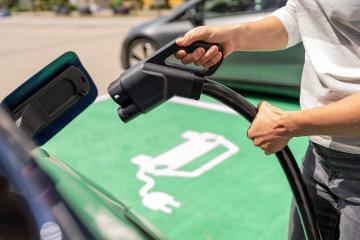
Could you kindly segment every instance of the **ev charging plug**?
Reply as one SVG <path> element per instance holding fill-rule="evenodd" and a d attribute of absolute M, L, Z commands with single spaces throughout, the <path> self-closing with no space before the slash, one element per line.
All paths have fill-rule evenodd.
<path fill-rule="evenodd" d="M 222 60 L 212 67 L 208 69 L 197 69 L 190 67 L 186 67 L 183 65 L 166 62 L 167 58 L 181 49 L 191 52 L 200 46 L 206 50 L 210 48 L 212 44 L 201 42 L 196 42 L 187 47 L 179 47 L 174 40 L 160 49 L 152 56 L 127 70 L 115 81 L 110 84 L 108 91 L 113 100 L 121 106 L 118 109 L 118 114 L 123 122 L 127 122 L 142 113 L 146 113 L 167 100 L 175 96 L 179 96 L 198 100 L 200 97 L 205 76 L 213 74 L 220 65 Z"/>

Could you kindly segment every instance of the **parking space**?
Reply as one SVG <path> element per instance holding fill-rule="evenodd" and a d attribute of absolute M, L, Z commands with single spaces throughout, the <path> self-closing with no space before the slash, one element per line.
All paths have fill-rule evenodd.
<path fill-rule="evenodd" d="M 255 149 L 246 137 L 248 123 L 243 119 L 230 112 L 224 106 L 204 97 L 201 102 L 175 99 L 157 109 L 126 124 L 122 123 L 116 113 L 117 106 L 110 99 L 94 104 L 46 145 L 45 149 L 54 154 L 63 161 L 109 191 L 131 208 L 157 227 L 169 239 L 188 240 L 197 239 L 285 239 L 287 234 L 287 225 L 291 194 L 284 176 L 275 156 L 265 156 L 259 149 Z M 306 146 L 306 138 L 296 138 L 289 144 L 296 147 L 294 154 L 299 161 Z M 285 103 L 269 98 L 271 103 L 284 109 L 296 109 L 298 104 L 291 102 Z M 250 98 L 251 102 L 257 104 L 258 98 Z"/>

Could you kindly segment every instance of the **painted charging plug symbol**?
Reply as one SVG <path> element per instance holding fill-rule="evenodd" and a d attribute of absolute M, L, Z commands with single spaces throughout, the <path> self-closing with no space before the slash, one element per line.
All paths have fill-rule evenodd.
<path fill-rule="evenodd" d="M 132 162 L 140 167 L 137 173 L 137 178 L 146 184 L 140 189 L 139 194 L 142 199 L 143 206 L 155 211 L 161 211 L 168 214 L 172 213 L 172 208 L 177 208 L 181 206 L 181 203 L 172 196 L 163 192 L 149 192 L 155 185 L 155 181 L 152 176 L 156 177 L 161 176 L 171 177 L 194 178 L 200 176 L 232 156 L 239 151 L 238 147 L 226 139 L 222 136 L 207 132 L 203 133 L 199 133 L 194 131 L 188 131 L 182 134 L 182 137 L 188 140 L 183 143 L 156 157 L 152 157 L 144 155 L 139 155 L 133 158 Z M 205 155 L 220 146 L 226 147 L 226 151 L 215 157 L 194 170 L 190 171 L 181 170 L 186 165 Z"/>

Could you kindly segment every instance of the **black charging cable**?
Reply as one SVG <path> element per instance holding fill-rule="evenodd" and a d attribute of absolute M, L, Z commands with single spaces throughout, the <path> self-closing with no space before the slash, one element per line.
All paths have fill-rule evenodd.
<path fill-rule="evenodd" d="M 308 240 L 321 240 L 321 235 L 316 220 L 314 211 L 311 206 L 311 202 L 304 183 L 301 174 L 294 157 L 288 146 L 287 146 L 280 151 L 275 153 L 286 176 L 294 196 L 302 222 L 303 227 L 306 236 Z M 239 114 L 246 118 L 249 122 L 253 121 L 257 113 L 257 109 L 238 93 L 218 83 L 208 79 L 205 79 L 202 89 L 202 93 L 218 100 L 228 106 Z"/>
<path fill-rule="evenodd" d="M 178 96 L 198 100 L 202 92 L 203 93 L 218 100 L 231 108 L 251 122 L 253 121 L 257 113 L 257 109 L 238 93 L 220 84 L 204 78 L 213 74 L 220 65 L 222 60 L 208 69 L 194 69 L 182 65 L 170 64 L 166 62 L 167 58 L 181 49 L 192 52 L 199 47 L 209 49 L 213 44 L 202 42 L 195 42 L 189 46 L 183 47 L 178 46 L 174 40 L 161 48 L 150 57 L 141 62 L 122 73 L 120 77 L 109 85 L 108 91 L 113 100 L 119 104 L 118 114 L 122 121 L 127 122 L 141 114 L 145 114 L 174 96 Z M 290 149 L 287 146 L 276 154 L 286 176 L 292 191 L 302 223 L 307 240 L 322 240 L 312 205 L 299 169 Z M 220 46 L 219 50 L 222 51 Z"/>

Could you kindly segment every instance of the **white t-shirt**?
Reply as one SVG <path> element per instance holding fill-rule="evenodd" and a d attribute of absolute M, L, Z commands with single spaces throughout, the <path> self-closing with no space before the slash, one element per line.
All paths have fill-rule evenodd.
<path fill-rule="evenodd" d="M 302 109 L 312 108 L 328 104 L 339 100 L 352 94 L 360 92 L 360 0 L 289 0 L 285 6 L 277 10 L 272 14 L 281 20 L 287 30 L 288 36 L 288 41 L 287 48 L 295 45 L 302 41 L 305 49 L 305 61 L 301 83 L 300 104 Z M 312 141 L 329 148 L 350 153 L 360 153 L 360 137 L 340 136 L 309 136 Z M 354 109 L 354 112 L 360 111 L 360 109 Z"/>

